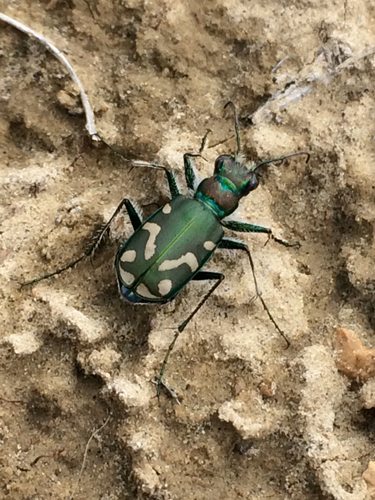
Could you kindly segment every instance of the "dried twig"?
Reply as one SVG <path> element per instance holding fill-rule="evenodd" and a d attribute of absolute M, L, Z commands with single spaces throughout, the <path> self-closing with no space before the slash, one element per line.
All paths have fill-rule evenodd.
<path fill-rule="evenodd" d="M 36 465 L 41 459 L 46 458 L 55 458 L 55 459 L 65 451 L 64 448 L 62 448 L 55 451 L 51 454 L 43 454 L 38 456 L 31 462 L 30 463 L 30 467 L 32 467 Z"/>
<path fill-rule="evenodd" d="M 25 405 L 28 404 L 24 401 L 20 400 L 13 400 L 7 399 L 1 396 L 0 397 L 0 401 L 3 401 L 7 403 L 14 404 L 21 404 Z"/>
<path fill-rule="evenodd" d="M 86 127 L 93 140 L 101 140 L 97 137 L 97 133 L 94 121 L 94 115 L 88 100 L 88 98 L 83 86 L 74 69 L 64 55 L 49 41 L 44 37 L 25 25 L 0 12 L 0 20 L 8 24 L 25 33 L 31 37 L 37 40 L 45 47 L 64 65 L 73 81 L 76 83 L 79 88 L 81 100 L 83 105 L 86 117 Z"/>
<path fill-rule="evenodd" d="M 327 69 L 324 50 L 320 52 L 318 56 L 310 65 L 304 67 L 300 74 L 284 88 L 278 90 L 269 98 L 267 102 L 246 118 L 254 123 L 258 123 L 270 121 L 278 111 L 285 109 L 292 103 L 300 100 L 309 94 L 319 82 L 326 84 L 330 83 L 340 72 L 359 59 L 370 56 L 375 53 L 375 47 L 370 47 L 348 58 L 342 63 L 336 66 Z M 273 68 L 273 72 L 287 59 L 285 58 Z"/>
<path fill-rule="evenodd" d="M 334 69 L 338 72 L 345 68 L 346 68 L 355 61 L 365 57 L 367 57 L 375 53 L 375 46 L 372 46 L 348 58 Z"/>

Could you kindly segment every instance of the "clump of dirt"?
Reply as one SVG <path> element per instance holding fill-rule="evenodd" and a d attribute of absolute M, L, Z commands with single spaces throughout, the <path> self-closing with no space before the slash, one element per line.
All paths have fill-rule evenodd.
<path fill-rule="evenodd" d="M 245 199 L 235 216 L 273 229 L 276 237 L 300 242 L 301 248 L 286 248 L 262 235 L 240 235 L 252 252 L 260 288 L 272 315 L 291 341 L 289 350 L 254 294 L 254 285 L 246 256 L 218 251 L 209 265 L 227 277 L 180 337 L 168 363 L 165 380 L 178 394 L 181 405 L 163 393 L 157 400 L 153 381 L 178 325 L 189 315 L 209 286 L 198 282 L 190 284 L 172 304 L 162 307 L 128 305 L 119 298 L 113 266 L 117 245 L 132 233 L 128 219 L 120 217 L 92 263 L 84 262 L 55 278 L 21 289 L 19 282 L 53 271 L 83 254 L 93 230 L 106 222 L 124 197 L 135 199 L 147 215 L 169 198 L 162 173 L 147 168 L 133 168 L 103 145 L 92 142 L 85 129 L 85 120 L 77 91 L 63 66 L 39 43 L 0 21 L 1 268 L 0 489 L 4 498 L 23 500 L 32 498 L 121 500 L 127 498 L 224 499 L 244 498 L 365 500 L 373 490 L 373 380 L 349 379 L 338 368 L 332 343 L 338 326 L 353 333 L 367 349 L 374 347 L 374 122 L 374 58 L 357 57 L 345 68 L 339 65 L 375 43 L 372 26 L 373 8 L 361 0 L 355 4 L 255 2 L 220 0 L 206 3 L 138 0 L 81 2 L 0 2 L 0 11 L 26 24 L 52 41 L 70 59 L 90 99 L 100 135 L 132 159 L 156 161 L 174 169 L 183 184 L 183 153 L 198 150 L 207 128 L 213 130 L 203 159 L 196 159 L 201 177 L 211 176 L 216 156 L 236 151 L 232 114 L 222 107 L 231 99 L 238 105 L 243 150 L 251 163 L 303 150 L 312 153 L 308 165 L 302 155 L 266 169 L 259 188 Z"/>

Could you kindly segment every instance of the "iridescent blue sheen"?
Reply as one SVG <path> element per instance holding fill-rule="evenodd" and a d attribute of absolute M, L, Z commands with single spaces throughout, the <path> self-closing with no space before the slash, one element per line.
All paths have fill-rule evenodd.
<path fill-rule="evenodd" d="M 126 300 L 132 303 L 150 303 L 144 299 L 140 297 L 132 291 L 129 288 L 122 284 L 120 288 L 121 293 Z"/>

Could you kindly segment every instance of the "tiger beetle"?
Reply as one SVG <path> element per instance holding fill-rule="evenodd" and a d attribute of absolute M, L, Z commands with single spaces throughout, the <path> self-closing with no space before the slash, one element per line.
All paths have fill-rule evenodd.
<path fill-rule="evenodd" d="M 224 154 L 215 159 L 214 175 L 198 182 L 194 161 L 194 157 L 201 157 L 209 131 L 204 135 L 199 153 L 185 153 L 183 158 L 186 182 L 190 195 L 182 195 L 173 171 L 156 163 L 133 161 L 131 165 L 163 170 L 167 178 L 171 199 L 144 221 L 136 206 L 127 198 L 123 199 L 109 220 L 102 228 L 94 241 L 80 257 L 54 272 L 23 283 L 22 285 L 30 285 L 59 274 L 72 267 L 82 260 L 91 257 L 109 231 L 111 224 L 125 206 L 135 233 L 129 239 L 124 241 L 117 252 L 115 260 L 115 268 L 120 294 L 128 301 L 135 304 L 165 304 L 173 300 L 189 281 L 216 281 L 188 317 L 179 325 L 163 361 L 157 381 L 157 395 L 163 387 L 175 398 L 175 394 L 162 380 L 170 354 L 180 334 L 224 279 L 224 273 L 202 270 L 205 264 L 210 260 L 216 249 L 242 250 L 247 254 L 252 272 L 256 294 L 260 301 L 270 320 L 289 346 L 289 341 L 274 319 L 265 302 L 258 287 L 252 258 L 247 244 L 224 235 L 223 228 L 238 232 L 266 233 L 276 242 L 287 247 L 299 246 L 299 243 L 289 243 L 274 236 L 271 229 L 243 221 L 227 219 L 238 207 L 240 199 L 259 187 L 259 167 L 275 162 L 282 162 L 286 159 L 299 155 L 306 155 L 309 161 L 309 153 L 302 151 L 277 158 L 270 159 L 249 167 L 241 150 L 238 119 L 236 106 L 230 100 L 225 107 L 232 105 L 234 114 L 234 122 L 237 144 L 236 155 Z"/>

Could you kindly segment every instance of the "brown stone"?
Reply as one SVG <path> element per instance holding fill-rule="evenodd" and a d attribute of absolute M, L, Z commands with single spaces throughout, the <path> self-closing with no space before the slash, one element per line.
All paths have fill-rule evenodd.
<path fill-rule="evenodd" d="M 372 500 L 375 499 L 375 463 L 374 461 L 370 461 L 366 470 L 363 474 L 363 478 L 367 484 L 368 490 L 368 495 Z"/>
<path fill-rule="evenodd" d="M 365 382 L 375 375 L 375 349 L 367 348 L 359 338 L 353 333 L 342 328 L 337 328 L 337 334 L 333 344 L 336 351 L 336 365 L 339 370 L 350 378 L 355 379 L 361 382 Z"/>

